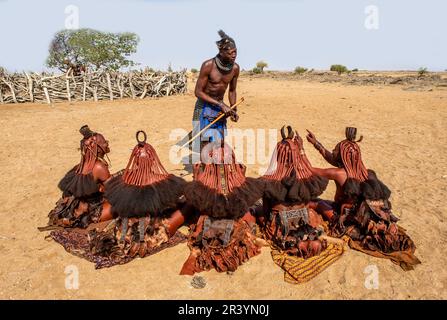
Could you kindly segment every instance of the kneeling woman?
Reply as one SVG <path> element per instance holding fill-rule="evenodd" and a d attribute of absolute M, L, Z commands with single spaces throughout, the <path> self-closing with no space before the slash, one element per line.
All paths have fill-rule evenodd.
<path fill-rule="evenodd" d="M 93 223 L 110 218 L 102 214 L 103 193 L 104 189 L 104 182 L 110 178 L 110 174 L 108 169 L 108 165 L 103 156 L 110 152 L 108 142 L 102 134 L 91 131 L 86 124 L 79 130 L 84 138 L 80 141 L 81 159 L 80 163 L 68 172 L 59 183 L 58 186 L 62 193 L 62 198 L 57 202 L 56 207 L 49 214 L 49 219 L 48 226 L 73 227 L 79 227 L 84 228 Z"/>
<path fill-rule="evenodd" d="M 308 258 L 317 255 L 326 248 L 328 242 L 319 238 L 324 231 L 324 221 L 312 208 L 312 201 L 318 198 L 324 191 L 328 183 L 328 179 L 312 174 L 311 166 L 304 152 L 301 139 L 298 134 L 293 132 L 292 128 L 288 126 L 288 134 L 285 133 L 284 126 L 281 130 L 282 139 L 277 145 L 270 164 L 269 168 L 263 178 L 266 184 L 263 200 L 263 213 L 258 216 L 263 233 L 267 240 L 287 254 L 304 258 Z"/>
<path fill-rule="evenodd" d="M 106 186 L 104 211 L 110 211 L 110 215 L 116 217 L 114 228 L 109 227 L 104 231 L 90 235 L 90 246 L 94 254 L 108 257 L 114 260 L 124 260 L 137 256 L 143 257 L 163 249 L 184 221 L 183 214 L 178 209 L 181 204 L 183 192 L 186 183 L 183 179 L 168 173 L 161 163 L 154 148 L 146 142 L 147 135 L 140 130 L 137 134 L 137 144 L 134 148 L 125 171 L 113 177 L 107 182 Z M 141 134 L 145 137 L 142 141 L 138 139 Z"/>
<path fill-rule="evenodd" d="M 351 240 L 349 245 L 356 249 L 375 256 L 391 259 L 394 263 L 398 264 L 405 270 L 411 270 L 415 265 L 421 263 L 414 255 L 416 247 L 403 228 L 397 225 L 398 218 L 392 214 L 390 198 L 391 192 L 386 185 L 379 180 L 375 172 L 367 169 L 362 160 L 360 148 L 358 144 L 362 139 L 356 140 L 357 128 L 347 127 L 345 133 L 346 139 L 337 144 L 332 153 L 326 150 L 310 131 L 307 137 L 308 141 L 320 152 L 327 162 L 337 167 L 324 169 L 312 168 L 313 173 L 335 181 L 336 187 L 335 201 L 320 201 L 316 210 L 330 219 L 332 226 L 332 234 L 336 236 L 348 235 Z"/>
<path fill-rule="evenodd" d="M 245 166 L 236 162 L 234 152 L 227 144 L 223 145 L 219 142 L 214 142 L 207 145 L 202 151 L 202 162 L 194 165 L 194 180 L 185 189 L 186 204 L 194 209 L 198 217 L 196 222 L 191 225 L 188 244 L 191 251 L 190 256 L 183 266 L 180 274 L 189 275 L 214 268 L 219 272 L 234 271 L 242 264 L 252 257 L 260 253 L 261 246 L 254 233 L 256 225 L 255 219 L 248 210 L 262 195 L 263 190 L 262 182 L 256 179 L 245 177 Z"/>

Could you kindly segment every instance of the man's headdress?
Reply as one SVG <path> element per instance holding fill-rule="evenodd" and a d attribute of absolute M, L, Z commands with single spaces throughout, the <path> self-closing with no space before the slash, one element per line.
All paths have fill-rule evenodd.
<path fill-rule="evenodd" d="M 217 46 L 219 50 L 223 49 L 227 49 L 236 48 L 236 44 L 233 38 L 232 38 L 226 34 L 223 30 L 219 30 L 218 33 L 221 38 L 219 41 L 216 41 Z"/>
<path fill-rule="evenodd" d="M 233 39 L 226 34 L 221 30 L 217 31 L 221 37 L 221 40 L 217 41 L 216 43 L 219 49 L 220 50 L 224 50 L 229 49 L 236 48 L 236 45 Z M 234 64 L 235 63 L 230 62 L 226 62 L 222 60 L 220 54 L 217 54 L 214 59 L 218 69 L 223 73 L 226 74 L 232 71 Z"/>

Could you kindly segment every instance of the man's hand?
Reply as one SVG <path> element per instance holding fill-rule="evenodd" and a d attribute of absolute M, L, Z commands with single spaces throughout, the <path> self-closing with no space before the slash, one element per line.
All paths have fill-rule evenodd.
<path fill-rule="evenodd" d="M 238 106 L 234 107 L 231 111 L 229 115 L 231 120 L 234 122 L 237 122 L 239 119 L 239 117 L 237 113 L 237 107 Z"/>
<path fill-rule="evenodd" d="M 313 145 L 314 145 L 318 142 L 314 134 L 310 131 L 306 129 L 308 133 L 306 137 L 308 142 L 309 142 Z"/>
<path fill-rule="evenodd" d="M 226 114 L 227 115 L 232 111 L 230 107 L 228 106 L 223 102 L 219 102 L 219 106 L 222 112 Z"/>
<path fill-rule="evenodd" d="M 232 109 L 224 103 L 222 102 L 220 102 L 219 105 L 222 111 L 225 115 L 226 117 L 230 117 L 231 120 L 235 122 L 236 122 L 239 120 L 239 116 L 237 115 L 236 110 Z"/>

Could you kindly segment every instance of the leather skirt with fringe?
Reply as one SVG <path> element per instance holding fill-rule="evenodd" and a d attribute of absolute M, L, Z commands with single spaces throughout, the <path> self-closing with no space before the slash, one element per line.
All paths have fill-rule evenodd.
<path fill-rule="evenodd" d="M 75 228 L 85 228 L 90 224 L 98 222 L 101 215 L 103 202 L 104 201 L 102 193 L 99 192 L 89 196 L 78 198 L 72 195 L 63 197 L 56 202 L 56 206 L 48 215 L 49 220 L 48 222 L 48 226 L 55 226 Z"/>
<path fill-rule="evenodd" d="M 186 236 L 177 231 L 173 236 L 169 237 L 165 226 L 165 221 L 161 219 L 137 218 L 132 218 L 126 219 L 118 218 L 114 220 L 90 225 L 87 229 L 63 229 L 52 231 L 49 236 L 64 247 L 66 251 L 94 263 L 96 269 L 115 266 L 115 265 L 128 263 L 137 257 L 146 257 L 159 252 L 165 249 L 186 241 Z"/>
<path fill-rule="evenodd" d="M 219 272 L 233 272 L 242 264 L 260 253 L 261 245 L 257 243 L 254 231 L 255 224 L 251 225 L 242 218 L 236 219 L 215 219 L 205 215 L 201 215 L 196 224 L 191 226 L 190 233 L 188 239 L 188 245 L 191 251 L 190 256 L 184 264 L 181 270 L 180 274 L 185 275 L 192 275 L 196 273 L 213 269 Z"/>

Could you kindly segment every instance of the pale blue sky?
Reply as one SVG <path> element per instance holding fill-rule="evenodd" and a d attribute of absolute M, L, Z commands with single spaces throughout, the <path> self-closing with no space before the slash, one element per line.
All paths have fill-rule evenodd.
<path fill-rule="evenodd" d="M 236 40 L 239 52 L 238 61 L 242 68 L 249 69 L 260 59 L 267 61 L 272 70 L 291 70 L 298 65 L 318 69 L 327 69 L 331 64 L 340 63 L 352 68 L 376 70 L 394 70 L 426 68 L 435 71 L 447 70 L 447 0 L 270 0 L 220 1 L 188 0 L 0 0 L 0 65 L 12 71 L 31 70 L 43 70 L 49 43 L 54 33 L 64 28 L 66 6 L 71 4 L 79 6 L 79 26 L 114 32 L 129 31 L 137 33 L 142 40 L 133 59 L 145 66 L 165 69 L 171 62 L 173 69 L 199 67 L 202 61 L 215 55 L 216 50 L 217 31 L 220 27 Z M 366 17 L 365 8 L 374 4 L 379 10 L 379 30 L 368 30 L 364 25 Z"/>

